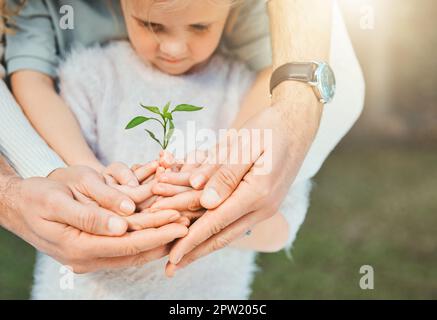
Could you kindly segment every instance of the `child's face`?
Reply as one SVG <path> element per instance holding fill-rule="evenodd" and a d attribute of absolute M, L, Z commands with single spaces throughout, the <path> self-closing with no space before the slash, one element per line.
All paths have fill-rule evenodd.
<path fill-rule="evenodd" d="M 137 53 L 143 60 L 151 63 L 164 72 L 174 75 L 179 75 L 187 72 L 206 61 L 215 51 L 220 41 L 226 21 L 230 11 L 230 1 L 220 0 L 192 0 L 181 6 L 173 7 L 165 4 L 166 1 L 142 0 L 121 0 L 129 37 L 131 43 Z"/>

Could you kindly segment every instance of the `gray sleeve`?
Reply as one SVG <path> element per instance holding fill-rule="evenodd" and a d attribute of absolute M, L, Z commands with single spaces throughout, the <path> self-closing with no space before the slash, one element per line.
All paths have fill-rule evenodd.
<path fill-rule="evenodd" d="M 272 63 L 272 55 L 269 20 L 266 2 L 262 0 L 245 0 L 242 4 L 233 9 L 224 37 L 224 45 L 226 50 L 233 56 L 245 62 L 253 71 L 259 71 L 271 65 Z"/>
<path fill-rule="evenodd" d="M 5 62 L 8 75 L 23 69 L 38 71 L 46 74 L 55 78 L 58 59 L 56 45 L 55 33 L 49 13 L 48 8 L 42 0 L 32 0 L 27 2 L 14 19 L 15 32 L 11 33 L 6 36 L 6 41 Z M 16 6 L 19 0 L 8 0 L 9 5 Z"/>

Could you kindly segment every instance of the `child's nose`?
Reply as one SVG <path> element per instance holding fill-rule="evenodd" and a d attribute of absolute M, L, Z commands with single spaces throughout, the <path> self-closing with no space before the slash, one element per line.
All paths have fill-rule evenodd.
<path fill-rule="evenodd" d="M 163 41 L 160 45 L 160 50 L 165 54 L 174 58 L 181 58 L 186 54 L 187 50 L 187 46 L 185 42 L 186 41 Z"/>

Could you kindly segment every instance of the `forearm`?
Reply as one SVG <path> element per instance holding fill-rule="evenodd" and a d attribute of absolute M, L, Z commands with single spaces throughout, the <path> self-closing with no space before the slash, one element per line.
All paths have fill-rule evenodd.
<path fill-rule="evenodd" d="M 53 79 L 39 72 L 27 71 L 21 71 L 13 74 L 11 80 L 13 92 L 24 112 L 34 127 L 46 141 L 64 160 L 68 165 L 87 165 L 97 170 L 101 170 L 101 165 L 87 144 L 82 134 L 79 124 L 71 111 L 61 97 L 55 92 Z"/>
<path fill-rule="evenodd" d="M 269 0 L 268 7 L 271 24 L 273 59 L 273 68 L 275 69 L 283 64 L 295 61 L 307 61 L 320 60 L 325 61 L 329 60 L 332 7 L 332 0 Z M 275 89 L 272 96 L 272 105 L 280 107 L 285 119 L 301 134 L 307 139 L 312 140 L 317 132 L 322 112 L 322 108 L 310 86 L 294 81 L 285 81 Z"/>
<path fill-rule="evenodd" d="M 275 252 L 283 249 L 288 238 L 289 229 L 287 221 L 283 215 L 279 212 L 270 218 L 259 223 L 252 228 L 250 235 L 247 235 L 233 242 L 230 246 L 235 248 L 252 250 L 260 252 Z"/>
<path fill-rule="evenodd" d="M 0 226 L 1 226 L 9 230 L 11 229 L 10 223 L 11 219 L 11 214 L 13 211 L 14 202 L 11 198 L 12 194 L 13 195 L 17 193 L 10 190 L 15 188 L 16 182 L 20 179 L 11 167 L 7 162 L 5 158 L 0 154 Z"/>
<path fill-rule="evenodd" d="M 264 109 L 270 107 L 271 100 L 269 90 L 269 82 L 272 71 L 271 67 L 266 68 L 257 74 L 257 77 L 252 86 L 244 98 L 239 112 L 236 119 L 233 124 L 231 128 L 240 128 L 251 118 L 256 115 Z"/>

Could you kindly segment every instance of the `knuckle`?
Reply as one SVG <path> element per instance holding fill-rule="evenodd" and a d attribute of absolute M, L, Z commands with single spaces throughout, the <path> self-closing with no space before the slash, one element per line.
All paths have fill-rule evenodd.
<path fill-rule="evenodd" d="M 126 256 L 135 256 L 140 254 L 142 252 L 134 245 L 129 245 L 124 248 L 125 257 Z"/>
<path fill-rule="evenodd" d="M 229 191 L 231 191 L 235 189 L 239 182 L 237 177 L 233 171 L 229 168 L 225 166 L 220 169 L 217 173 L 217 178 L 220 183 Z"/>
<path fill-rule="evenodd" d="M 79 213 L 78 218 L 78 223 L 81 230 L 87 230 L 92 232 L 97 230 L 99 224 L 99 220 L 97 216 L 98 215 L 94 213 L 95 207 L 91 205 L 85 205 L 85 207 L 82 212 Z"/>
<path fill-rule="evenodd" d="M 195 194 L 190 200 L 188 206 L 188 210 L 192 211 L 196 211 L 200 209 L 200 194 Z"/>
<path fill-rule="evenodd" d="M 139 254 L 132 257 L 132 265 L 138 267 L 150 262 L 153 260 L 153 257 L 148 253 L 144 254 Z"/>
<path fill-rule="evenodd" d="M 229 239 L 226 238 L 222 236 L 218 236 L 213 240 L 212 247 L 213 251 L 216 251 L 224 248 L 228 246 L 230 243 Z"/>
<path fill-rule="evenodd" d="M 223 220 L 219 219 L 216 223 L 212 224 L 211 231 L 211 236 L 216 234 L 222 231 L 226 226 L 226 225 Z"/>

